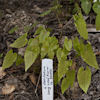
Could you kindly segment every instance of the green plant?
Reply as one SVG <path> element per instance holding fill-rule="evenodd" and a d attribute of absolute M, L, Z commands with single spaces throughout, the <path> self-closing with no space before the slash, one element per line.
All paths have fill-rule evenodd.
<path fill-rule="evenodd" d="M 96 0 L 95 4 L 93 1 L 94 0 L 80 0 L 81 2 L 81 6 L 83 10 L 85 13 L 86 14 L 88 15 L 91 10 L 91 7 L 96 14 L 97 14 L 95 22 L 96 26 L 96 29 L 99 30 L 100 30 L 100 1 L 98 0 Z M 92 5 L 93 3 L 93 7 Z"/>
<path fill-rule="evenodd" d="M 1 13 L 0 13 L 1 16 L 3 14 Z"/>
<path fill-rule="evenodd" d="M 73 87 L 73 85 L 75 78 L 75 69 L 71 70 L 70 68 L 71 64 L 72 66 L 73 60 L 67 59 L 67 55 L 71 50 L 73 46 L 76 51 L 78 56 L 82 58 L 87 64 L 94 68 L 99 69 L 98 65 L 96 61 L 96 58 L 91 47 L 90 43 L 89 43 L 85 45 L 84 44 L 82 40 L 82 38 L 86 40 L 88 39 L 88 34 L 86 26 L 86 23 L 84 19 L 78 4 L 76 4 L 77 13 L 74 16 L 73 14 L 72 20 L 74 17 L 75 22 L 75 26 L 76 26 L 81 38 L 80 41 L 76 36 L 73 40 L 66 38 L 65 39 L 63 46 L 63 48 L 60 47 L 58 43 L 58 41 L 54 36 L 50 36 L 50 32 L 45 29 L 45 28 L 41 26 L 38 28 L 34 34 L 37 37 L 29 39 L 27 39 L 28 31 L 31 27 L 28 28 L 25 34 L 21 36 L 10 45 L 10 47 L 16 48 L 20 48 L 26 46 L 27 46 L 24 57 L 25 67 L 25 71 L 27 71 L 39 56 L 42 59 L 46 57 L 52 59 L 53 59 L 56 54 L 58 61 L 58 69 L 55 73 L 54 78 L 54 83 L 56 86 L 58 82 L 62 79 L 62 83 L 61 87 L 62 93 L 62 95 L 69 86 Z M 79 68 L 77 76 L 78 81 L 79 85 L 86 94 L 90 84 L 91 78 L 91 72 L 87 65 L 85 70 L 81 67 Z M 20 64 L 19 60 L 18 59 L 23 59 L 19 56 L 17 57 L 17 53 L 13 53 L 13 50 L 9 50 L 4 59 L 2 67 L 5 69 L 9 67 L 16 61 L 16 65 Z M 53 10 L 57 10 L 57 9 L 62 6 L 57 5 L 55 6 L 46 12 L 40 15 L 41 16 L 47 15 L 49 13 Z M 99 20 L 100 13 L 98 13 L 96 20 Z M 70 19 L 68 23 L 64 26 L 63 25 L 62 29 L 63 30 L 70 21 L 72 19 Z M 60 25 L 61 23 L 59 17 L 58 18 Z M 61 39 L 62 34 L 62 30 L 61 33 L 60 37 Z M 66 76 L 63 78 L 64 74 Z M 80 1 L 83 2 L 83 0 Z M 97 26 L 99 27 L 98 24 Z M 34 28 L 34 25 L 33 26 Z M 17 58 L 17 61 L 16 60 Z"/>
<path fill-rule="evenodd" d="M 0 56 L 0 58 L 3 57 L 3 53 L 1 53 Z"/>

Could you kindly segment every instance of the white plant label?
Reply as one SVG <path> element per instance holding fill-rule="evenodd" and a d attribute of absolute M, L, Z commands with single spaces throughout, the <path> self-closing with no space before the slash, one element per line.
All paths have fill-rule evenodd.
<path fill-rule="evenodd" d="M 51 59 L 42 59 L 42 100 L 53 100 L 53 60 Z"/>

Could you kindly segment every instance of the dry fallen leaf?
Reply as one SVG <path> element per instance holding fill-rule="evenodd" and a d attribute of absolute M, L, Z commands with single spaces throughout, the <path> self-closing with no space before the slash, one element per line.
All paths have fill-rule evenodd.
<path fill-rule="evenodd" d="M 2 90 L 2 94 L 7 95 L 12 93 L 15 89 L 15 85 L 11 85 L 5 84 L 5 86 L 3 86 Z"/>
<path fill-rule="evenodd" d="M 76 67 L 76 62 L 74 60 L 73 63 L 71 67 L 70 66 L 71 70 L 74 70 Z"/>
<path fill-rule="evenodd" d="M 31 81 L 35 86 L 36 84 L 36 79 L 34 75 L 35 74 L 30 74 L 29 77 Z"/>
<path fill-rule="evenodd" d="M 6 71 L 5 73 L 2 67 L 0 67 L 0 79 L 1 79 L 6 75 Z"/>
<path fill-rule="evenodd" d="M 63 24 L 58 24 L 58 27 L 61 28 L 63 27 Z"/>
<path fill-rule="evenodd" d="M 94 54 L 100 56 L 100 52 L 97 52 Z"/>

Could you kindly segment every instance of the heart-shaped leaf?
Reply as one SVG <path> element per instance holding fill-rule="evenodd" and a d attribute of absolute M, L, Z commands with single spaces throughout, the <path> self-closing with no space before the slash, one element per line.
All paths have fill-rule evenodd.
<path fill-rule="evenodd" d="M 91 5 L 92 5 L 91 1 L 87 0 L 83 0 L 85 1 L 82 1 L 81 6 L 84 12 L 88 15 L 91 9 Z"/>
<path fill-rule="evenodd" d="M 95 2 L 93 5 L 93 7 L 92 7 L 95 13 L 99 13 L 100 9 L 100 3 L 99 2 Z"/>
<path fill-rule="evenodd" d="M 86 51 L 82 53 L 81 54 L 82 57 L 85 62 L 91 66 L 97 69 L 99 69 L 96 59 L 96 58 L 90 45 L 91 44 L 87 44 L 86 49 Z"/>
<path fill-rule="evenodd" d="M 17 58 L 17 54 L 12 52 L 14 51 L 13 50 L 9 50 L 11 51 L 8 51 L 5 57 L 4 56 L 3 67 L 2 65 L 3 69 L 9 68 L 14 62 L 15 62 Z"/>
<path fill-rule="evenodd" d="M 34 45 L 33 50 L 29 50 L 29 48 L 26 49 L 24 57 L 25 65 L 25 71 L 27 71 L 35 61 L 37 57 L 38 53 L 37 55 L 38 51 L 37 53 L 38 49 L 38 47 L 35 47 Z"/>
<path fill-rule="evenodd" d="M 88 88 L 90 84 L 91 78 L 91 72 L 89 68 L 87 67 L 85 71 L 81 66 L 78 71 L 78 81 L 79 85 L 86 94 L 88 89 Z"/>
<path fill-rule="evenodd" d="M 68 38 L 65 37 L 64 45 L 68 51 L 70 51 L 72 47 L 72 43 L 71 38 L 68 42 Z"/>
<path fill-rule="evenodd" d="M 96 29 L 99 30 L 100 30 L 100 9 L 96 17 L 95 23 L 96 25 Z"/>
<path fill-rule="evenodd" d="M 65 75 L 68 69 L 68 67 L 72 65 L 72 61 L 66 61 L 66 56 L 64 55 L 62 55 L 60 62 L 59 60 L 58 69 L 58 80 L 61 81 L 59 80 L 63 77 L 64 73 Z"/>
<path fill-rule="evenodd" d="M 64 78 L 62 82 L 61 87 L 62 95 L 65 91 L 66 90 L 67 90 L 70 84 L 69 80 L 66 78 Z"/>
<path fill-rule="evenodd" d="M 39 44 L 39 37 L 38 36 L 33 39 L 32 37 L 28 42 L 28 47 L 32 48 L 34 46 L 38 46 Z"/>
<path fill-rule="evenodd" d="M 54 55 L 54 51 L 50 51 L 49 49 L 48 54 L 49 58 L 52 59 L 53 59 L 55 54 Z"/>
<path fill-rule="evenodd" d="M 43 59 L 46 55 L 47 54 L 49 49 L 49 45 L 48 41 L 44 41 L 43 44 L 42 48 L 41 49 L 41 59 Z"/>
<path fill-rule="evenodd" d="M 75 25 L 77 28 L 77 30 L 81 36 L 85 39 L 88 39 L 88 34 L 86 26 L 86 23 L 81 13 L 78 13 L 78 15 L 76 14 L 73 16 L 75 21 Z"/>
<path fill-rule="evenodd" d="M 44 40 L 48 37 L 49 37 L 50 33 L 48 30 L 47 33 L 45 28 L 44 31 L 43 29 L 39 35 L 39 42 L 42 43 L 43 43 Z"/>
<path fill-rule="evenodd" d="M 73 71 L 68 70 L 66 74 L 66 76 L 69 80 L 71 87 L 73 87 L 73 85 L 75 78 L 75 70 L 71 70 Z"/>
<path fill-rule="evenodd" d="M 15 42 L 10 45 L 11 47 L 20 48 L 26 45 L 28 40 L 26 39 L 27 35 L 27 33 L 25 33 L 25 34 L 21 36 L 16 40 L 14 41 Z"/>
<path fill-rule="evenodd" d="M 63 54 L 59 62 L 58 67 L 58 81 L 60 81 L 60 80 L 66 72 L 68 69 L 67 65 L 66 56 L 64 55 Z"/>
<path fill-rule="evenodd" d="M 50 44 L 49 50 L 54 50 L 58 48 L 60 46 L 56 45 L 58 42 L 58 40 L 55 41 Z"/>

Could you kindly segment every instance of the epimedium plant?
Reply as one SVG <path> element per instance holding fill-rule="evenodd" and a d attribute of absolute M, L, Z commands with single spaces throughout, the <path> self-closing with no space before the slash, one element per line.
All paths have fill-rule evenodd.
<path fill-rule="evenodd" d="M 97 14 L 95 22 L 96 28 L 98 30 L 100 30 L 100 0 L 80 0 L 81 2 L 81 7 L 87 16 L 91 10 L 91 7 L 96 14 Z"/>
<path fill-rule="evenodd" d="M 70 69 L 70 66 L 72 66 L 73 60 L 68 60 L 67 57 L 68 54 L 71 50 L 73 46 L 76 51 L 78 56 L 81 56 L 82 58 L 88 65 L 97 69 L 99 69 L 96 59 L 95 54 L 94 54 L 91 46 L 90 43 L 89 43 L 85 45 L 82 40 L 82 38 L 86 40 L 88 39 L 88 34 L 86 26 L 86 23 L 80 10 L 73 16 L 73 17 L 75 21 L 75 25 L 77 28 L 78 33 L 80 34 L 81 38 L 80 40 L 76 37 L 72 40 L 65 37 L 64 43 L 62 49 L 59 45 L 58 41 L 55 36 L 50 36 L 50 32 L 45 29 L 45 28 L 41 26 L 36 30 L 37 31 L 33 34 L 37 36 L 35 38 L 27 39 L 28 31 L 30 29 L 36 25 L 38 23 L 33 24 L 32 27 L 27 27 L 23 28 L 26 29 L 26 33 L 25 34 L 21 36 L 10 45 L 10 47 L 16 48 L 20 48 L 25 46 L 27 47 L 24 55 L 25 69 L 26 72 L 32 65 L 39 56 L 42 59 L 46 57 L 52 59 L 56 56 L 58 61 L 58 68 L 54 75 L 54 83 L 56 86 L 58 82 L 62 80 L 61 88 L 62 94 L 67 90 L 69 86 L 73 87 L 73 85 L 75 78 L 75 69 Z M 87 93 L 88 88 L 90 84 L 91 78 L 91 72 L 88 66 L 84 69 L 81 67 L 79 68 L 77 76 L 78 81 L 79 85 L 84 92 Z M 23 60 L 21 56 L 17 55 L 17 53 L 13 53 L 13 49 L 9 50 L 4 58 L 2 67 L 5 69 L 10 67 L 15 61 L 18 66 Z M 48 14 L 53 10 L 55 10 L 62 6 L 57 5 L 55 6 L 49 10 L 41 14 L 40 16 L 44 16 Z M 9 32 L 10 34 L 14 32 L 14 31 L 18 29 L 18 27 L 15 27 Z M 98 27 L 99 27 L 99 25 L 97 25 Z M 100 15 L 96 15 L 99 16 L 100 16 Z M 82 0 L 81 1 L 82 3 Z M 66 77 L 63 77 L 64 76 Z"/>

